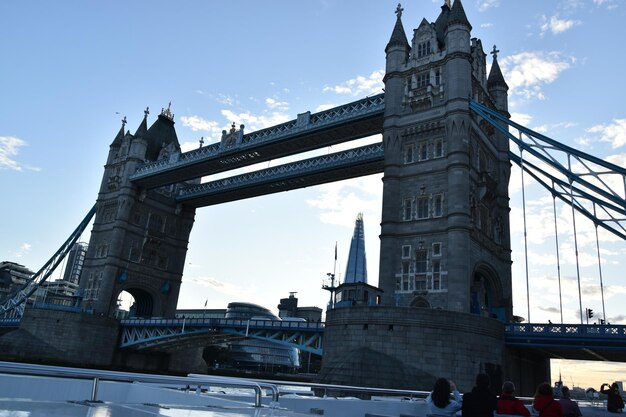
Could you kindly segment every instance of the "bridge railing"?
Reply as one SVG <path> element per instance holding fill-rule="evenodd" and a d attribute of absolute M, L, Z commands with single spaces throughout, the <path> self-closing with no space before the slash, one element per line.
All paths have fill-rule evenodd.
<path fill-rule="evenodd" d="M 602 325 L 590 324 L 592 325 L 578 324 L 535 324 L 531 323 L 519 324 L 507 324 L 505 327 L 505 334 L 512 337 L 527 336 L 539 336 L 571 338 L 579 338 L 579 337 L 604 339 L 608 338 L 623 339 L 626 335 L 626 325 L 614 325 L 608 324 Z"/>
<path fill-rule="evenodd" d="M 192 318 L 188 319 L 184 318 L 170 319 L 151 318 L 149 319 L 126 319 L 121 321 L 121 324 L 126 327 L 164 327 L 181 326 L 185 325 L 186 327 L 201 326 L 226 327 L 248 327 L 258 329 L 288 329 L 292 330 L 297 329 L 310 331 L 315 330 L 323 331 L 324 327 L 324 323 L 318 322 L 299 322 L 271 320 L 224 319 L 208 318 L 204 319 L 200 318 Z"/>

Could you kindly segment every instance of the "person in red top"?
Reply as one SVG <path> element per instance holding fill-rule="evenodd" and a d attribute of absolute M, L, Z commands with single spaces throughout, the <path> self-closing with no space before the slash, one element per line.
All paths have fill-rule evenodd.
<path fill-rule="evenodd" d="M 514 396 L 515 388 L 514 384 L 510 381 L 503 382 L 502 390 L 502 394 L 499 396 L 497 404 L 497 414 L 518 415 L 528 417 L 530 416 L 530 412 L 523 403 L 522 401 Z"/>
<path fill-rule="evenodd" d="M 560 402 L 554 399 L 551 385 L 545 381 L 537 387 L 533 403 L 534 414 L 538 415 L 538 417 L 563 417 L 563 411 Z"/>

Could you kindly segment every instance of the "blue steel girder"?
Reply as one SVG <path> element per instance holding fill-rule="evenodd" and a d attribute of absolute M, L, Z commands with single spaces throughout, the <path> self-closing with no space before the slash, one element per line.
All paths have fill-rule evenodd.
<path fill-rule="evenodd" d="M 535 324 L 531 323 L 521 324 L 516 324 L 505 325 L 505 342 L 507 346 L 537 349 L 541 350 L 556 358 L 571 359 L 585 359 L 611 361 L 624 361 L 626 357 L 626 325 L 609 325 L 557 324 Z"/>
<path fill-rule="evenodd" d="M 228 335 L 234 335 L 240 338 L 249 337 L 266 340 L 318 354 L 322 354 L 322 336 L 324 327 L 322 323 L 292 322 L 260 320 L 216 319 L 131 319 L 122 321 L 122 334 L 119 348 L 152 349 L 166 349 L 181 345 L 197 344 L 221 343 L 233 339 Z"/>
<path fill-rule="evenodd" d="M 282 165 L 192 186 L 182 188 L 176 198 L 178 202 L 197 207 L 206 206 L 283 191 L 291 190 L 324 183 L 383 172 L 384 162 L 384 148 L 382 142 L 357 148 Z"/>
<path fill-rule="evenodd" d="M 228 146 L 218 143 L 180 154 L 176 160 L 160 160 L 140 166 L 130 178 L 136 185 L 146 188 L 151 188 L 192 179 L 304 152 L 381 133 L 383 124 L 384 104 L 384 93 L 313 114 L 305 113 L 300 115 L 294 120 L 244 135 L 240 143 Z"/>
<path fill-rule="evenodd" d="M 518 154 L 510 151 L 510 159 L 540 184 L 557 197 L 591 220 L 595 224 L 626 240 L 626 169 L 558 142 L 512 121 L 503 115 L 471 99 L 470 108 L 517 145 Z M 521 134 L 519 138 L 509 132 L 508 127 L 516 129 Z"/>
<path fill-rule="evenodd" d="M 239 329 L 224 329 L 225 332 L 234 334 L 245 337 L 269 341 L 281 345 L 289 347 L 294 347 L 300 350 L 323 356 L 322 339 L 322 334 L 316 334 L 306 339 L 300 332 L 271 332 L 267 330 L 258 330 L 246 332 Z"/>
<path fill-rule="evenodd" d="M 19 288 L 4 299 L 0 301 L 0 318 L 22 317 L 26 300 L 39 288 L 39 285 L 46 281 L 67 255 L 74 245 L 77 242 L 96 212 L 96 205 L 94 205 L 78 226 L 49 260 L 28 280 Z"/>

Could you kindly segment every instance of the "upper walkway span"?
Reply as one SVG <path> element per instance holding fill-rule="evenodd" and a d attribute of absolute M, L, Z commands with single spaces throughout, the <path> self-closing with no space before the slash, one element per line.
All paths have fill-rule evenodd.
<path fill-rule="evenodd" d="M 384 94 L 380 94 L 313 114 L 309 112 L 298 115 L 297 119 L 281 124 L 244 135 L 239 143 L 229 144 L 223 142 L 214 144 L 181 154 L 175 161 L 165 159 L 146 164 L 140 167 L 130 178 L 136 185 L 147 188 L 151 188 L 200 177 L 321 148 L 381 133 L 384 113 Z"/>

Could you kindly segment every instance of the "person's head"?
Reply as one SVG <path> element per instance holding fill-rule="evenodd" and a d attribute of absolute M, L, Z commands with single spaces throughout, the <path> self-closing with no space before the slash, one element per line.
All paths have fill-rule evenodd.
<path fill-rule="evenodd" d="M 515 391 L 515 386 L 513 382 L 511 381 L 505 381 L 502 386 L 502 392 L 503 394 L 512 395 Z"/>
<path fill-rule="evenodd" d="M 619 389 L 617 382 L 613 382 L 611 385 L 611 389 L 615 391 L 618 391 Z"/>
<path fill-rule="evenodd" d="M 490 384 L 490 380 L 488 375 L 484 373 L 479 373 L 476 377 L 476 379 L 475 384 L 477 388 L 482 389 L 488 389 Z"/>
<path fill-rule="evenodd" d="M 570 398 L 570 391 L 568 387 L 567 386 L 563 386 L 561 389 L 561 396 L 564 398 Z"/>
<path fill-rule="evenodd" d="M 439 408 L 443 408 L 450 403 L 450 394 L 451 388 L 450 383 L 447 379 L 443 378 L 439 378 L 435 382 L 431 396 L 434 404 Z"/>
<path fill-rule="evenodd" d="M 538 385 L 535 395 L 535 399 L 539 396 L 543 396 L 548 395 L 552 396 L 553 395 L 553 391 L 551 386 L 548 382 L 544 382 Z"/>

